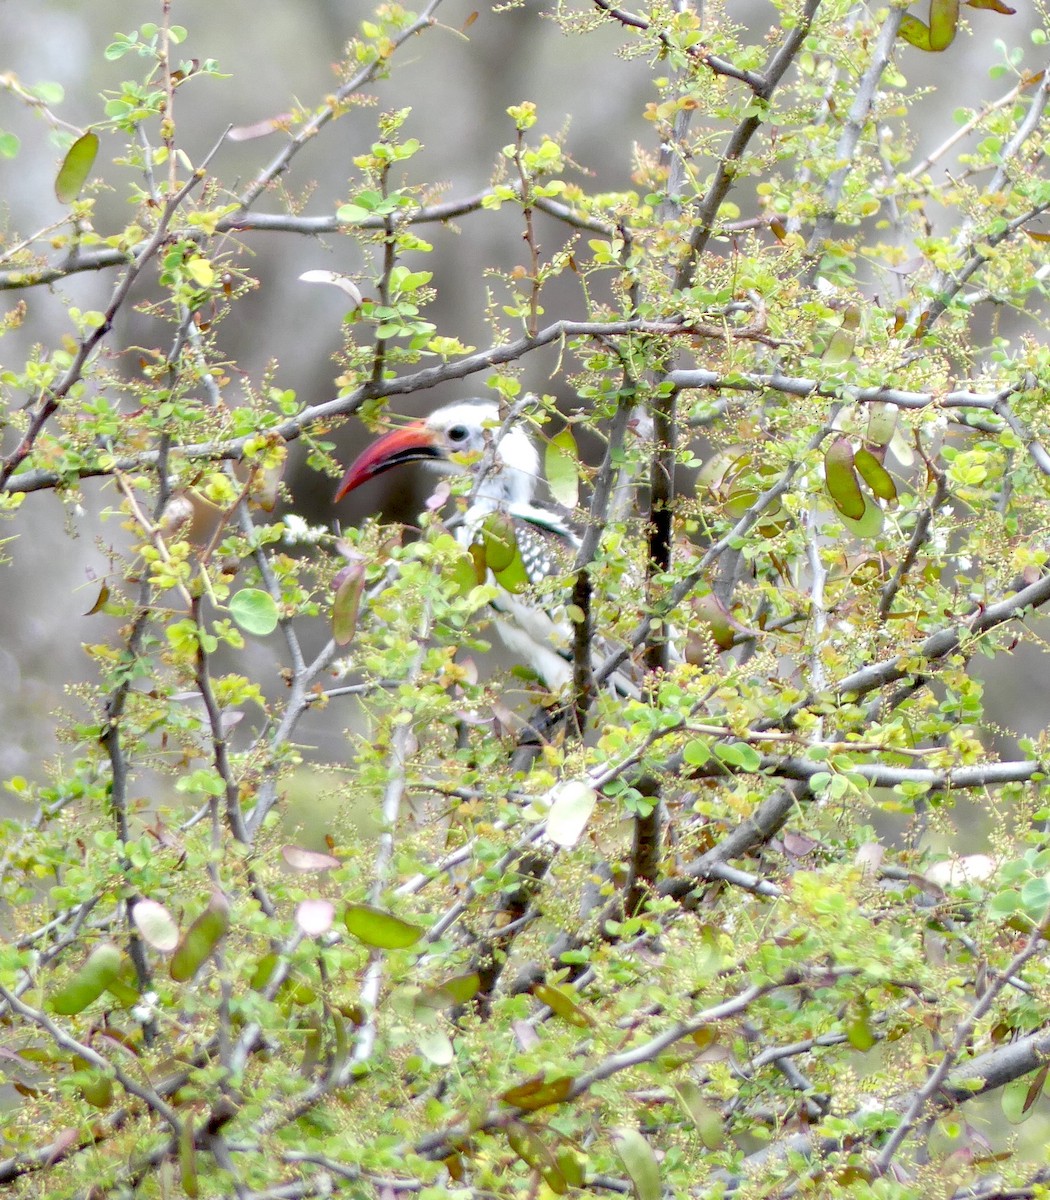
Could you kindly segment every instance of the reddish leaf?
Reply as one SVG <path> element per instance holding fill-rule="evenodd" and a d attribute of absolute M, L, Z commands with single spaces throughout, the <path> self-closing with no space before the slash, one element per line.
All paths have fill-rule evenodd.
<path fill-rule="evenodd" d="M 332 609 L 332 622 L 333 638 L 338 645 L 345 646 L 353 639 L 356 628 L 358 614 L 365 583 L 365 568 L 363 560 L 358 560 L 343 568 L 337 575 L 334 582 L 335 593 Z"/>
<path fill-rule="evenodd" d="M 340 865 L 340 860 L 333 856 L 292 845 L 286 843 L 281 850 L 282 856 L 287 864 L 295 870 L 307 872 L 327 871 Z"/>
<path fill-rule="evenodd" d="M 228 139 L 234 141 L 243 141 L 250 140 L 265 136 L 277 130 L 287 127 L 293 121 L 293 115 L 289 113 L 284 113 L 268 119 L 264 119 L 249 125 L 237 126 L 230 129 L 227 135 Z"/>

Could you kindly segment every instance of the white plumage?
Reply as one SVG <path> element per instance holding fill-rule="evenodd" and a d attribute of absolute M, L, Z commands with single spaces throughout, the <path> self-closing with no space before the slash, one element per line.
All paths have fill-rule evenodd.
<path fill-rule="evenodd" d="M 534 502 L 540 478 L 540 457 L 535 445 L 519 423 L 504 428 L 496 403 L 487 400 L 454 402 L 439 409 L 426 418 L 390 432 L 367 448 L 347 470 L 336 492 L 336 502 L 370 478 L 409 461 L 424 461 L 445 472 L 469 472 L 475 480 L 469 505 L 455 533 L 464 546 L 476 542 L 485 519 L 498 510 L 510 520 L 527 575 L 533 584 L 570 571 L 580 540 L 556 512 Z M 501 588 L 493 604 L 493 622 L 501 639 L 514 656 L 534 670 L 551 691 L 561 691 L 572 679 L 571 643 L 572 630 L 562 599 L 513 594 Z"/>

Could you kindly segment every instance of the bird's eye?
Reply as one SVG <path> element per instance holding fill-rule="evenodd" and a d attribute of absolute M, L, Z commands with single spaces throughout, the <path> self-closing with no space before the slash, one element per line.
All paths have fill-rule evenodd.
<path fill-rule="evenodd" d="M 467 440 L 469 433 L 468 429 L 462 425 L 454 425 L 448 431 L 448 437 L 451 443 L 461 443 Z"/>

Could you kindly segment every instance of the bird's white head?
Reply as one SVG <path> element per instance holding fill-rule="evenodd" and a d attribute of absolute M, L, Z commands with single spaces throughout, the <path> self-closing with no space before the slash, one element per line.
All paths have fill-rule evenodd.
<path fill-rule="evenodd" d="M 497 403 L 485 400 L 467 400 L 446 405 L 424 419 L 412 422 L 379 438 L 354 461 L 343 476 L 335 496 L 336 502 L 368 480 L 402 463 L 423 461 L 444 472 L 483 472 L 476 489 L 476 501 L 489 504 L 526 505 L 532 500 L 539 476 L 539 455 L 527 433 L 515 423 L 500 437 L 502 424 Z"/>

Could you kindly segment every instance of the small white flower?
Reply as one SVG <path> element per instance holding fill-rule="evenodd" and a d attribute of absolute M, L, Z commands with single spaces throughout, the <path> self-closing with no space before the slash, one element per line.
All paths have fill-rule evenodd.
<path fill-rule="evenodd" d="M 317 544 L 327 533 L 326 526 L 311 526 L 300 516 L 291 512 L 282 518 L 284 528 L 284 542 L 289 545 L 302 544 Z"/>
<path fill-rule="evenodd" d="M 158 995 L 154 992 L 148 992 L 143 994 L 139 1003 L 132 1008 L 131 1013 L 133 1019 L 144 1026 L 155 1018 L 157 1009 Z"/>

